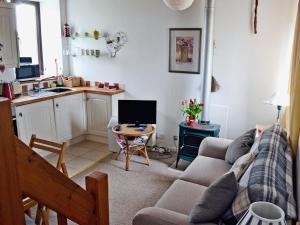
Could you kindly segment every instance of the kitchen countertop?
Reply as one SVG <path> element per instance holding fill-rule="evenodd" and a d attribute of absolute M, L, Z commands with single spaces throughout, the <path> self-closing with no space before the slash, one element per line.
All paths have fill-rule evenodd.
<path fill-rule="evenodd" d="M 48 96 L 34 97 L 26 95 L 22 95 L 13 100 L 12 101 L 12 105 L 15 106 L 20 106 L 29 104 L 42 101 L 53 99 L 65 96 L 67 96 L 80 93 L 89 93 L 96 94 L 109 95 L 113 95 L 125 92 L 123 89 L 116 90 L 112 90 L 102 89 L 94 87 L 73 87 L 74 90 L 62 93 L 60 93 Z"/>

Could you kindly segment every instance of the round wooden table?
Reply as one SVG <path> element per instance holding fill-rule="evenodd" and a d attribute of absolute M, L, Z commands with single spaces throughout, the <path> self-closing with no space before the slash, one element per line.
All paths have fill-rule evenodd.
<path fill-rule="evenodd" d="M 147 150 L 147 146 L 155 130 L 155 128 L 153 125 L 149 125 L 144 129 L 139 128 L 135 127 L 130 127 L 129 128 L 127 124 L 123 124 L 121 125 L 117 125 L 112 128 L 112 130 L 118 137 L 119 138 L 123 140 L 125 144 L 123 148 L 121 146 L 119 151 L 116 156 L 116 161 L 123 150 L 124 152 L 125 150 L 126 158 L 125 170 L 128 171 L 129 167 L 129 163 L 132 155 L 136 152 L 139 154 L 142 153 L 144 156 L 147 162 L 148 166 L 150 166 L 150 161 Z M 133 141 L 137 139 L 135 138 L 140 138 L 143 137 L 147 137 L 147 138 L 143 143 L 139 143 L 137 144 Z M 117 128 L 120 127 L 119 131 Z"/>

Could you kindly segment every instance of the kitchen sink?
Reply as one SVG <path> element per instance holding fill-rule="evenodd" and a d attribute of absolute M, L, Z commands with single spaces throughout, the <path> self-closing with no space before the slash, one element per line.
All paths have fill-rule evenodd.
<path fill-rule="evenodd" d="M 56 88 L 51 88 L 43 90 L 43 92 L 59 93 L 70 92 L 68 91 L 72 91 L 75 89 L 62 87 L 58 87 Z"/>
<path fill-rule="evenodd" d="M 33 91 L 29 93 L 29 96 L 34 97 L 45 97 L 57 94 L 67 92 L 75 90 L 71 88 L 60 87 L 56 87 L 58 88 L 53 88 L 43 89 L 39 91 Z"/>

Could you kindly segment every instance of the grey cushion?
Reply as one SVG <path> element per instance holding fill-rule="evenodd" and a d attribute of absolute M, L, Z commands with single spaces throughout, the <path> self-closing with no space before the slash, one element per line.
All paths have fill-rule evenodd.
<path fill-rule="evenodd" d="M 190 214 L 190 222 L 195 223 L 209 222 L 218 221 L 221 216 L 225 213 L 232 203 L 238 191 L 238 184 L 234 173 L 233 172 L 222 175 L 222 177 L 217 180 L 206 189 L 201 198 L 199 202 L 193 209 Z"/>
<path fill-rule="evenodd" d="M 247 154 L 250 150 L 255 140 L 255 134 L 256 130 L 254 129 L 248 131 L 241 136 L 234 140 L 229 146 L 226 153 L 225 158 L 225 159 L 228 163 L 232 164 L 239 158 L 245 154 Z"/>
<path fill-rule="evenodd" d="M 185 180 L 186 181 L 191 182 L 205 186 L 209 186 L 212 183 L 217 179 L 227 172 L 228 172 L 231 167 L 231 165 L 226 162 L 226 161 L 218 159 L 202 156 L 197 156 L 196 158 L 183 173 L 180 177 L 181 180 Z"/>
<path fill-rule="evenodd" d="M 176 180 L 171 186 L 163 195 L 160 199 L 156 204 L 155 206 L 161 208 L 168 209 L 168 210 L 187 215 L 189 215 L 191 211 L 195 205 L 201 198 L 203 192 L 205 191 L 206 187 L 192 183 L 180 180 Z"/>
<path fill-rule="evenodd" d="M 141 210 L 136 214 L 133 220 L 132 225 L 195 225 L 191 223 L 189 221 L 189 216 L 184 214 L 179 213 L 165 209 L 160 208 L 156 207 L 149 207 Z M 200 225 L 217 225 L 217 223 L 200 223 L 202 224 L 197 224 Z"/>

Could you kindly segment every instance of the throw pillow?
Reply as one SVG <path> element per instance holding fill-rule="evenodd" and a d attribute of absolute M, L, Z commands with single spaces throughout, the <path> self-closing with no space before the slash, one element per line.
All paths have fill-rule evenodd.
<path fill-rule="evenodd" d="M 225 156 L 225 160 L 229 163 L 232 164 L 239 158 L 243 155 L 249 152 L 255 140 L 255 135 L 256 129 L 252 129 L 248 131 L 241 136 L 236 139 L 230 144 L 228 148 Z"/>
<path fill-rule="evenodd" d="M 235 176 L 236 176 L 236 180 L 239 181 L 239 180 L 244 173 L 252 162 L 255 160 L 257 154 L 250 152 L 242 156 L 237 160 L 235 162 L 232 167 L 229 171 L 230 172 L 234 172 Z"/>
<path fill-rule="evenodd" d="M 238 191 L 238 184 L 235 176 L 233 172 L 225 174 L 218 179 L 207 188 L 204 193 L 200 201 L 192 210 L 190 214 L 190 222 L 193 223 L 211 222 L 219 220 L 221 216 L 225 213 L 232 203 Z"/>

